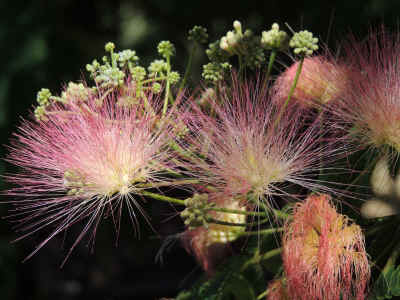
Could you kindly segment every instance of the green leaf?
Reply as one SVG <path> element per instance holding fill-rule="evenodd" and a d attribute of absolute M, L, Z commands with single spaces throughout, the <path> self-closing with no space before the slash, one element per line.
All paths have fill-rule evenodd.
<path fill-rule="evenodd" d="M 374 285 L 373 291 L 370 296 L 368 300 L 375 300 L 390 299 L 394 296 L 400 296 L 400 265 L 395 269 L 392 265 L 386 272 L 381 274 L 376 281 Z"/>
<path fill-rule="evenodd" d="M 248 300 L 256 299 L 255 295 L 265 289 L 265 280 L 262 268 L 257 264 L 251 264 L 246 268 L 242 267 L 253 257 L 251 256 L 242 254 L 230 257 L 222 264 L 220 266 L 212 277 L 207 279 L 205 276 L 189 290 L 182 292 L 178 295 L 177 300 L 195 299 L 214 300 Z"/>
<path fill-rule="evenodd" d="M 226 287 L 224 292 L 226 295 L 230 294 L 232 295 L 234 299 L 241 300 L 251 300 L 256 299 L 256 297 L 252 286 L 248 280 L 243 276 L 239 274 L 235 273 L 233 273 L 229 281 L 229 285 Z"/>

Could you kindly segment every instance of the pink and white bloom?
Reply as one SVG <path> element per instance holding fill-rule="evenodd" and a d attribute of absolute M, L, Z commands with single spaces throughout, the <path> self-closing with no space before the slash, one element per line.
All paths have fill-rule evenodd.
<path fill-rule="evenodd" d="M 306 112 L 290 104 L 281 115 L 281 105 L 276 105 L 274 100 L 268 94 L 268 89 L 260 84 L 240 80 L 234 77 L 232 87 L 222 86 L 218 95 L 210 99 L 213 117 L 196 106 L 193 106 L 193 113 L 187 121 L 187 126 L 193 133 L 192 138 L 188 142 L 188 151 L 192 151 L 202 154 L 202 158 L 194 159 L 191 164 L 187 163 L 186 168 L 191 170 L 192 174 L 206 185 L 215 187 L 219 193 L 224 193 L 228 199 L 238 195 L 250 195 L 257 201 L 261 199 L 268 200 L 273 196 L 293 196 L 287 189 L 287 185 L 291 184 L 310 189 L 327 189 L 315 179 L 321 167 L 321 156 L 326 163 L 330 161 L 343 149 L 329 146 L 330 142 L 324 140 L 326 133 L 321 134 L 319 130 L 318 119 L 311 118 Z M 270 200 L 265 203 L 271 205 Z"/>
<path fill-rule="evenodd" d="M 353 39 L 344 47 L 346 56 L 347 63 L 352 69 L 350 89 L 343 95 L 343 98 L 333 110 L 341 121 L 344 121 L 350 129 L 350 135 L 353 139 L 365 146 L 370 146 L 378 148 L 382 146 L 391 146 L 400 152 L 400 128 L 399 124 L 400 116 L 400 69 L 398 66 L 398 59 L 400 55 L 400 37 L 399 33 L 393 34 L 386 33 L 383 31 L 372 32 L 366 40 L 360 41 Z"/>
<path fill-rule="evenodd" d="M 144 214 L 140 206 L 141 192 L 153 183 L 169 182 L 163 174 L 167 168 L 174 169 L 171 159 L 173 155 L 165 145 L 172 139 L 167 133 L 170 129 L 166 122 L 158 124 L 153 110 L 147 109 L 143 103 L 127 106 L 116 105 L 119 95 L 113 92 L 105 97 L 100 105 L 97 97 L 93 96 L 83 104 L 63 106 L 55 103 L 46 121 L 32 121 L 24 120 L 17 133 L 10 149 L 8 161 L 21 169 L 21 173 L 8 175 L 8 180 L 17 186 L 7 191 L 8 195 L 18 198 L 12 202 L 15 206 L 15 213 L 12 217 L 18 220 L 17 231 L 26 233 L 21 238 L 47 227 L 55 228 L 48 236 L 27 258 L 31 257 L 52 238 L 73 224 L 84 220 L 84 228 L 71 248 L 68 255 L 85 234 L 91 232 L 93 241 L 99 221 L 105 215 L 112 215 L 118 233 L 122 210 L 127 210 L 136 231 L 137 223 L 136 218 L 138 214 Z M 157 100 L 150 97 L 146 100 L 148 105 L 158 106 Z"/>
<path fill-rule="evenodd" d="M 307 198 L 305 202 L 298 203 L 294 210 L 293 219 L 286 224 L 282 241 L 283 245 L 283 251 L 282 255 L 288 290 L 291 299 L 302 300 L 310 299 L 321 300 L 345 300 L 354 299 L 361 300 L 366 298 L 366 287 L 370 277 L 370 270 L 364 244 L 364 239 L 361 228 L 350 221 L 347 217 L 336 212 L 330 201 L 330 197 L 326 195 L 312 195 Z"/>

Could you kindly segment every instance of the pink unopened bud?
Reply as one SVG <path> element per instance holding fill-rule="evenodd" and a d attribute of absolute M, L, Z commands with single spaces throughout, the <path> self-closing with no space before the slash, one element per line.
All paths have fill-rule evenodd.
<path fill-rule="evenodd" d="M 313 57 L 305 58 L 303 64 L 301 72 L 295 89 L 292 98 L 307 106 L 314 104 L 325 104 L 328 102 L 338 98 L 345 90 L 347 82 L 347 73 L 345 68 L 339 65 L 333 60 L 331 60 L 322 56 L 315 56 Z M 283 73 L 279 77 L 276 81 L 274 87 L 279 96 L 277 99 L 286 100 L 293 83 L 299 66 L 299 62 L 297 62 L 292 65 Z"/>

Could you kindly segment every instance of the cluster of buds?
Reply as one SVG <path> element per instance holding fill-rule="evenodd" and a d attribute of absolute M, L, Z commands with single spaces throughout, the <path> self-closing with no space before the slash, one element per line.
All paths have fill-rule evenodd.
<path fill-rule="evenodd" d="M 304 30 L 306 31 L 301 31 L 294 34 L 289 43 L 289 46 L 294 49 L 294 53 L 303 56 L 307 56 L 312 55 L 314 51 L 318 50 L 318 38 L 315 38 L 311 32 Z"/>
<path fill-rule="evenodd" d="M 139 58 L 134 50 L 125 50 L 114 53 L 115 45 L 112 43 L 107 43 L 105 47 L 106 52 L 110 52 L 110 58 L 106 56 L 103 57 L 103 64 L 100 64 L 96 59 L 85 67 L 90 73 L 91 78 L 93 78 L 97 87 L 105 89 L 114 88 L 122 88 L 127 79 L 133 80 L 136 88 L 136 98 L 142 98 L 145 90 L 150 90 L 155 93 L 159 93 L 162 89 L 160 82 L 166 81 L 171 85 L 176 84 L 180 79 L 179 73 L 171 70 L 170 60 L 175 54 L 175 47 L 170 41 L 161 41 L 157 48 L 159 53 L 164 59 L 157 59 L 150 63 L 147 72 L 145 67 L 139 65 Z"/>
<path fill-rule="evenodd" d="M 274 23 L 269 31 L 263 31 L 262 34 L 261 43 L 266 49 L 279 51 L 283 51 L 287 49 L 288 47 L 288 36 L 286 32 L 280 29 L 278 24 Z"/>
<path fill-rule="evenodd" d="M 208 40 L 208 36 L 207 29 L 201 26 L 197 26 L 197 25 L 193 27 L 189 32 L 188 40 L 191 41 L 193 41 L 199 44 L 203 44 L 207 43 Z"/>
<path fill-rule="evenodd" d="M 237 20 L 233 22 L 234 31 L 228 31 L 226 35 L 221 38 L 219 45 L 221 49 L 228 53 L 229 56 L 238 55 L 243 61 L 243 65 L 252 68 L 252 69 L 260 67 L 265 60 L 264 50 L 261 46 L 259 37 L 255 36 L 252 31 L 248 29 L 243 32 L 241 23 Z"/>
<path fill-rule="evenodd" d="M 231 69 L 232 67 L 229 63 L 225 62 L 226 63 L 217 63 L 219 64 L 213 63 L 209 63 L 203 66 L 203 71 L 202 75 L 204 79 L 208 81 L 217 82 L 223 80 L 225 73 Z"/>
<path fill-rule="evenodd" d="M 157 59 L 150 63 L 147 69 L 138 64 L 139 59 L 134 50 L 125 50 L 118 52 L 114 52 L 115 48 L 114 42 L 105 44 L 105 50 L 109 53 L 109 57 L 104 56 L 102 64 L 95 60 L 90 64 L 86 64 L 86 68 L 95 83 L 95 87 L 89 87 L 81 83 L 69 82 L 66 89 L 62 92 L 60 96 L 55 96 L 47 89 L 41 89 L 37 95 L 37 99 L 38 105 L 35 110 L 35 116 L 37 120 L 47 120 L 49 112 L 56 113 L 67 110 L 70 105 L 81 105 L 89 101 L 89 97 L 95 99 L 98 106 L 102 105 L 105 98 L 108 94 L 114 90 L 118 91 L 118 95 L 117 104 L 123 106 L 131 106 L 138 103 L 146 97 L 148 91 L 157 94 L 162 91 L 162 82 L 167 82 L 167 86 L 176 84 L 180 79 L 179 73 L 171 70 L 170 58 L 175 54 L 175 47 L 168 41 L 161 41 L 158 46 L 158 52 L 164 59 Z M 55 104 L 60 104 L 55 112 L 52 106 Z"/>
<path fill-rule="evenodd" d="M 236 20 L 233 24 L 234 30 L 235 31 L 228 31 L 226 35 L 221 38 L 220 43 L 220 48 L 228 52 L 235 53 L 236 51 L 240 51 L 240 49 L 236 50 L 235 48 L 238 48 L 240 41 L 246 36 L 251 36 L 252 34 L 250 30 L 246 30 L 244 34 L 243 34 L 242 30 L 242 26 L 240 22 Z"/>
<path fill-rule="evenodd" d="M 208 194 L 194 194 L 193 197 L 185 199 L 185 204 L 186 208 L 181 212 L 181 216 L 184 220 L 185 225 L 190 229 L 193 229 L 197 227 L 202 226 L 208 227 L 209 211 L 216 203 L 210 203 L 208 199 Z"/>

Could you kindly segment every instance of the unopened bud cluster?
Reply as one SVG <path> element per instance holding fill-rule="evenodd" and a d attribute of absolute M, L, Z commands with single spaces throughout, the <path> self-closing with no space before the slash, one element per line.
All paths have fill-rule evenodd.
<path fill-rule="evenodd" d="M 301 31 L 294 34 L 289 43 L 289 46 L 294 49 L 294 53 L 300 55 L 307 56 L 312 55 L 314 51 L 318 50 L 318 38 L 315 38 L 311 32 L 304 30 L 306 31 Z"/>
<path fill-rule="evenodd" d="M 288 45 L 288 36 L 286 32 L 280 29 L 278 24 L 274 23 L 269 31 L 263 31 L 262 34 L 261 43 L 266 49 L 283 51 L 287 49 Z"/>
<path fill-rule="evenodd" d="M 201 26 L 197 26 L 197 25 L 193 27 L 189 32 L 188 40 L 196 42 L 200 44 L 204 44 L 207 43 L 208 39 L 208 36 L 207 29 Z"/>
<path fill-rule="evenodd" d="M 194 194 L 193 197 L 185 199 L 185 204 L 186 208 L 181 212 L 181 216 L 184 220 L 185 225 L 189 226 L 189 229 L 193 229 L 200 226 L 204 226 L 208 227 L 208 217 L 209 219 L 208 213 L 210 209 L 216 204 L 210 203 L 208 199 L 208 194 Z"/>

